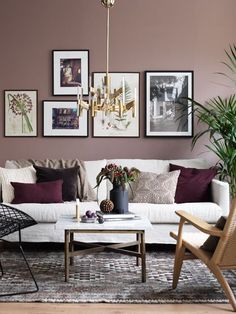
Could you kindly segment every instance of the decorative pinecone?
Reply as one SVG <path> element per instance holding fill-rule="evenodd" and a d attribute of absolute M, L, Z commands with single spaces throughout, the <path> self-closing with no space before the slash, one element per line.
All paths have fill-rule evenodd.
<path fill-rule="evenodd" d="M 108 213 L 112 211 L 114 207 L 114 205 L 112 201 L 107 199 L 106 199 L 102 201 L 101 200 L 100 207 L 101 211 L 105 213 Z"/>

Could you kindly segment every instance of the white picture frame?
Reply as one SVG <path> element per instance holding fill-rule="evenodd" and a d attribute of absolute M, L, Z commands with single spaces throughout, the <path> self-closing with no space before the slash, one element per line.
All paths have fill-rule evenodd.
<path fill-rule="evenodd" d="M 88 95 L 89 89 L 89 50 L 52 50 L 53 74 L 53 95 L 77 95 L 78 91 L 78 87 L 82 87 L 83 95 Z"/>
<path fill-rule="evenodd" d="M 82 116 L 78 118 L 77 114 L 78 106 L 76 101 L 53 101 L 47 100 L 49 101 L 43 101 L 43 136 L 46 137 L 52 136 L 55 137 L 88 137 L 88 112 L 83 112 Z"/>
<path fill-rule="evenodd" d="M 125 138 L 134 137 L 140 137 L 140 72 L 109 72 L 110 80 L 110 88 L 112 92 L 115 88 L 117 90 L 122 86 L 122 82 L 124 78 L 125 84 L 129 89 L 130 95 L 129 99 L 135 100 L 135 110 L 136 114 L 135 117 L 132 117 L 132 110 L 127 111 L 125 115 L 125 119 L 119 119 L 115 113 L 105 116 L 103 111 L 99 111 L 93 119 L 93 137 L 127 137 Z M 106 72 L 93 72 L 93 85 L 95 89 L 102 88 L 102 83 Z"/>

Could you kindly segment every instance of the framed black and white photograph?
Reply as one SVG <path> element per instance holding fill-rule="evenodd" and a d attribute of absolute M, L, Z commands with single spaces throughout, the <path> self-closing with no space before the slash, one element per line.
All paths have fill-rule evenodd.
<path fill-rule="evenodd" d="M 89 50 L 54 50 L 53 52 L 53 95 L 78 95 L 78 89 L 82 88 L 83 95 L 88 95 L 89 83 Z"/>
<path fill-rule="evenodd" d="M 193 137 L 193 119 L 191 103 L 185 98 L 193 98 L 193 71 L 145 71 L 146 87 L 146 128 L 145 135 L 149 137 L 163 136 L 166 137 Z"/>
<path fill-rule="evenodd" d="M 87 111 L 82 112 L 84 113 L 80 117 L 77 115 L 78 109 L 78 103 L 75 101 L 43 101 L 43 136 L 52 136 L 57 137 L 55 136 L 63 137 L 67 136 L 76 137 L 88 137 L 88 115 Z"/>
<path fill-rule="evenodd" d="M 139 123 L 140 115 L 139 111 L 140 95 L 140 72 L 109 72 L 111 99 L 112 103 L 115 110 L 106 114 L 102 111 L 98 111 L 93 119 L 93 137 L 139 137 Z M 107 73 L 101 72 L 93 72 L 93 85 L 96 91 L 98 89 L 104 96 L 104 78 Z M 122 115 L 118 114 L 120 113 L 119 103 L 123 103 L 122 110 Z M 116 92 L 117 97 L 113 98 Z M 125 90 L 124 95 L 123 94 L 123 89 Z"/>
<path fill-rule="evenodd" d="M 5 117 L 5 137 L 37 137 L 37 117 L 38 95 L 38 90 L 5 90 L 4 93 Z"/>

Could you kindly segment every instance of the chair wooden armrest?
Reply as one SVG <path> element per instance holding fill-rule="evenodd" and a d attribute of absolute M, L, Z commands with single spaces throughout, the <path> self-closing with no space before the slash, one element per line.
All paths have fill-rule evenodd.
<path fill-rule="evenodd" d="M 184 222 L 187 222 L 191 224 L 198 229 L 203 232 L 210 235 L 221 237 L 223 232 L 223 231 L 209 224 L 203 220 L 186 212 L 182 210 L 178 210 L 177 212 L 176 210 L 176 214 L 182 218 L 180 219 Z"/>

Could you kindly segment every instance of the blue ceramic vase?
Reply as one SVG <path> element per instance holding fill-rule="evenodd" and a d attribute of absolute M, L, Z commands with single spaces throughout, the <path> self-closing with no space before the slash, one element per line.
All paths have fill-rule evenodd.
<path fill-rule="evenodd" d="M 113 210 L 114 212 L 119 214 L 123 214 L 128 212 L 128 191 L 120 185 L 113 185 L 113 189 L 110 192 L 110 199 L 113 203 L 114 204 L 114 208 Z"/>

